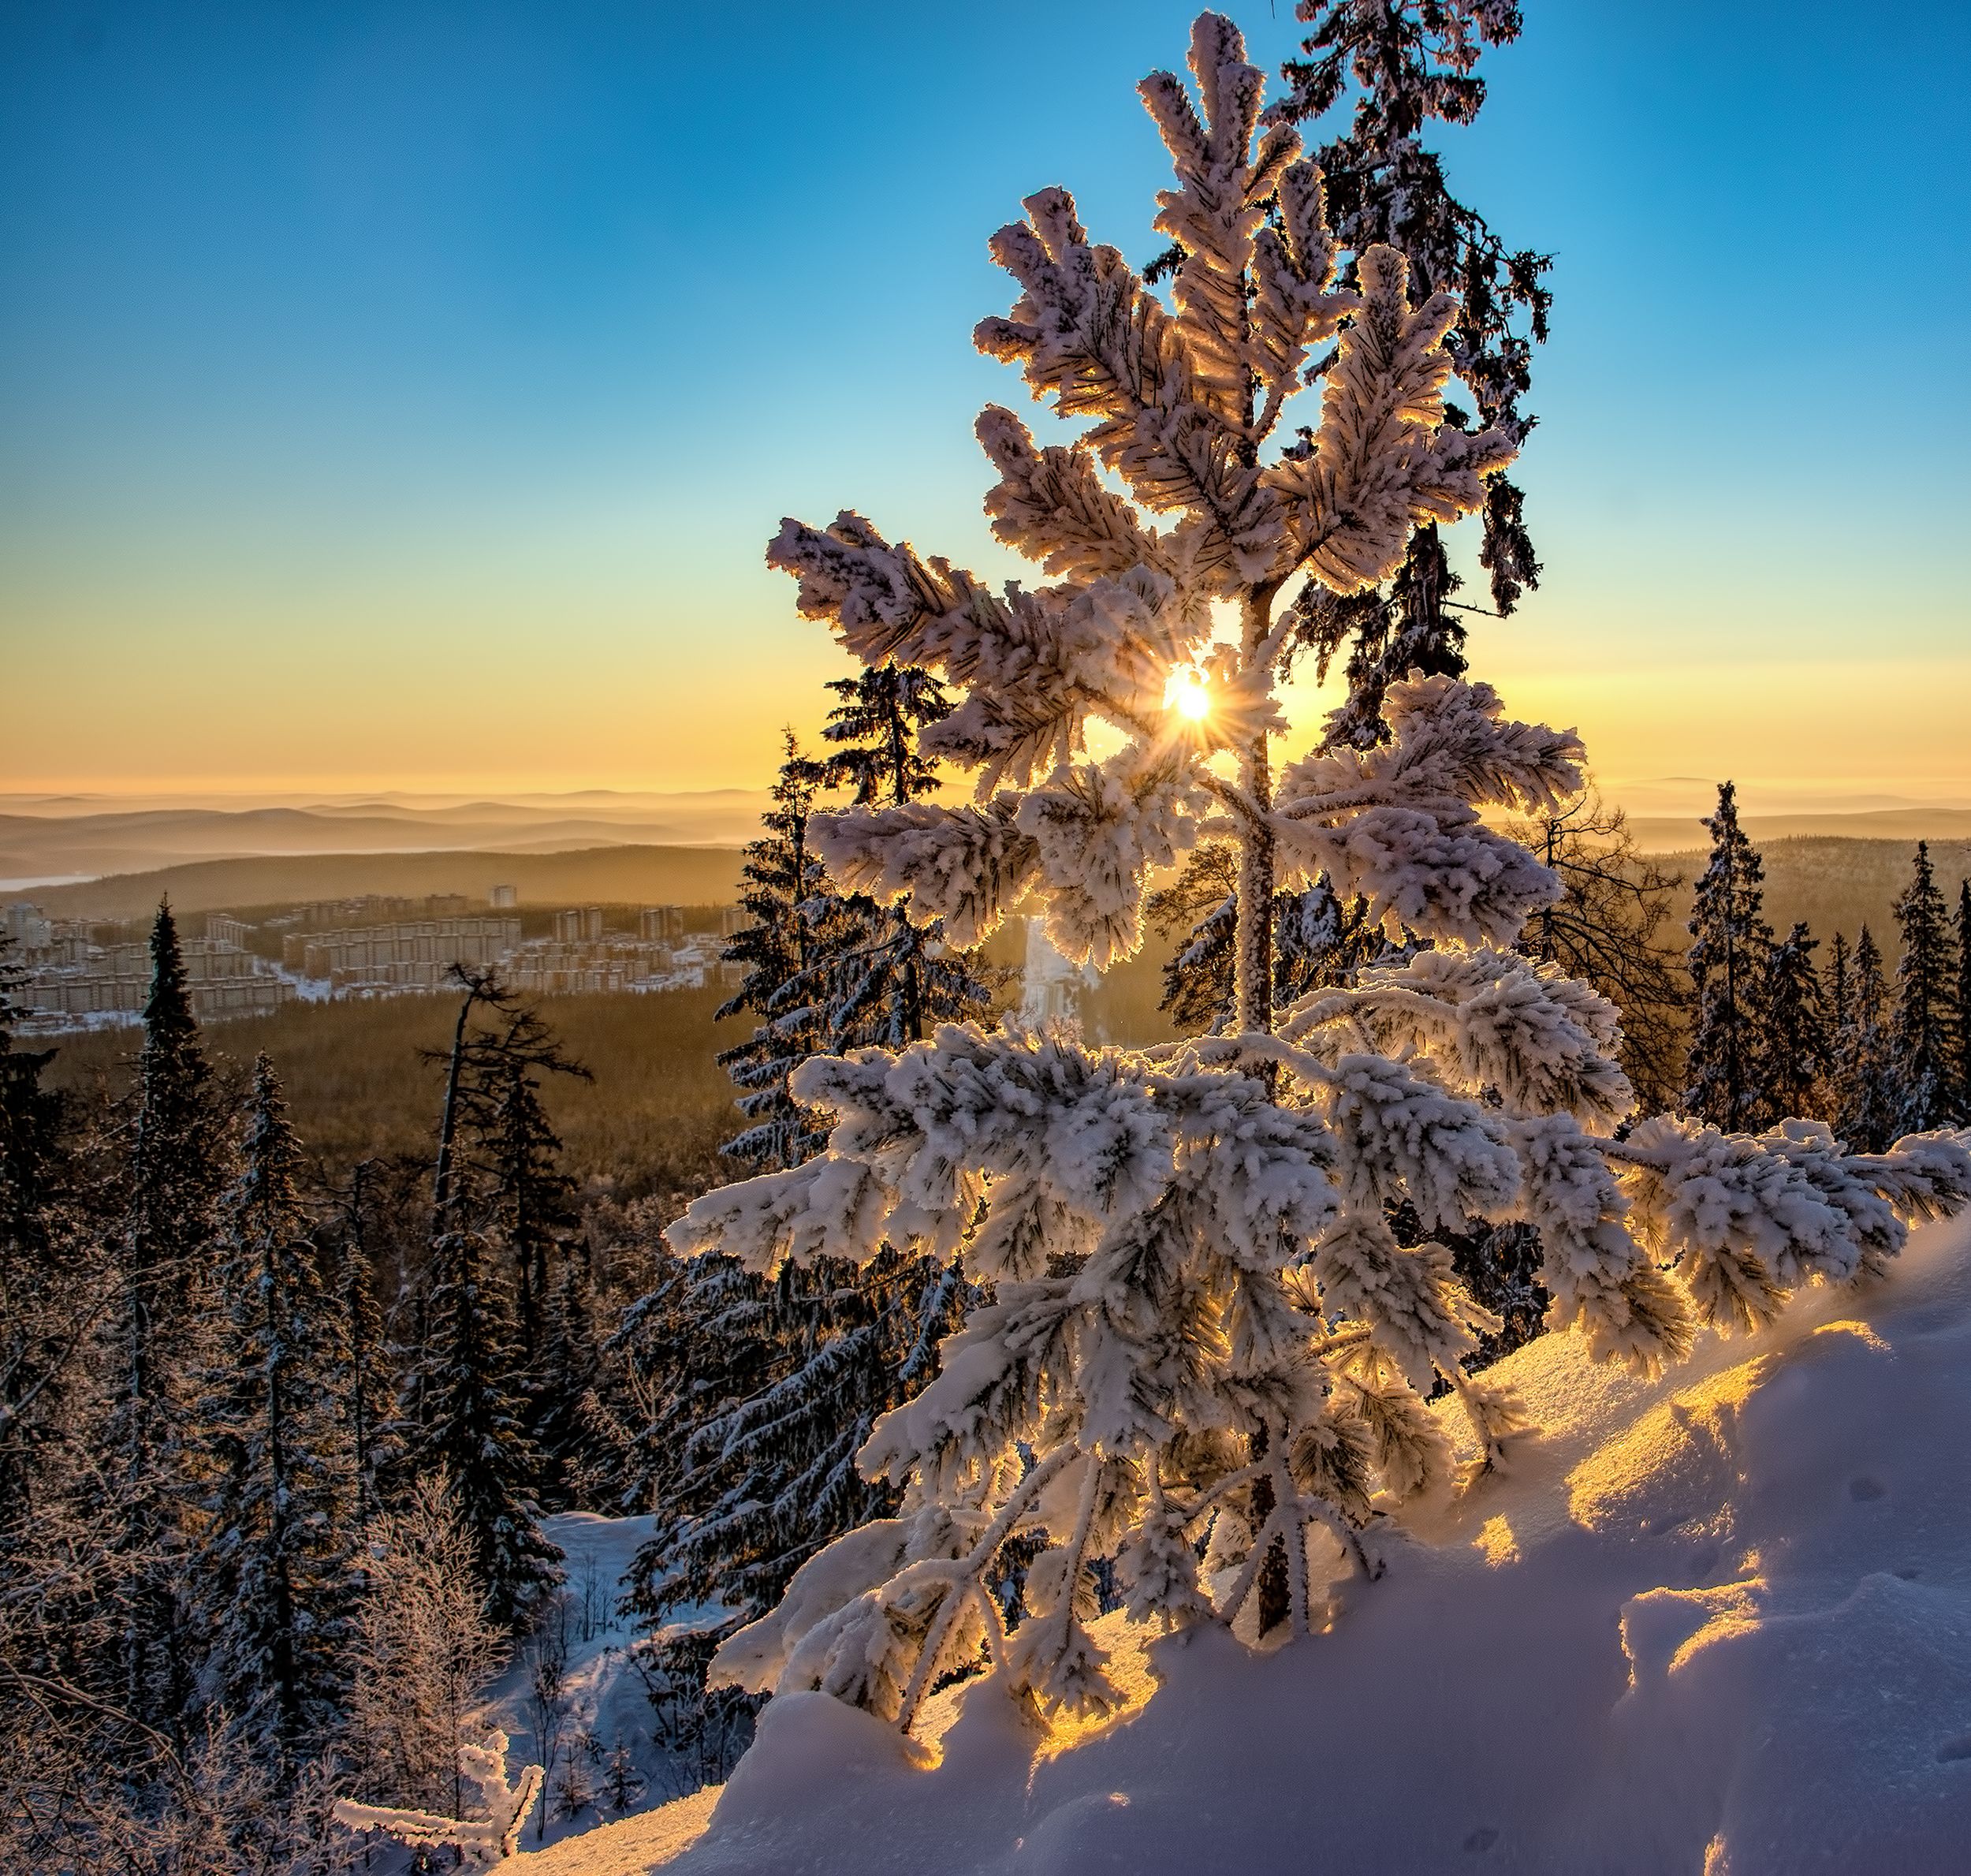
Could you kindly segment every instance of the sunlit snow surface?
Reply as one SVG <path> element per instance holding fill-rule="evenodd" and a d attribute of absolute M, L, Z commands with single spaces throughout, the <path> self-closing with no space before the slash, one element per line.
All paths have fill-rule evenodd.
<path fill-rule="evenodd" d="M 1971 1870 L 1971 1225 L 1919 1230 L 1891 1282 L 1869 1296 L 1813 1293 L 1768 1337 L 1701 1345 L 1693 1360 L 1654 1386 L 1589 1364 L 1578 1337 L 1544 1338 L 1503 1366 L 1551 1433 L 1517 1471 L 1441 1521 L 1436 1548 L 1388 1537 L 1384 1579 L 1356 1587 L 1332 1632 L 1261 1658 L 1215 1629 L 1135 1650 L 1120 1616 L 1097 1630 L 1149 1699 L 1116 1721 L 1047 1742 L 1022 1728 L 990 1684 L 967 1688 L 926 1715 L 935 1744 L 907 1748 L 878 1722 L 815 1694 L 777 1699 L 706 1826 L 704 1797 L 561 1845 L 542 1876 L 629 1876 L 629 1872 L 1012 1873 L 1516 1870 L 1791 1876 L 1809 1871 Z"/>

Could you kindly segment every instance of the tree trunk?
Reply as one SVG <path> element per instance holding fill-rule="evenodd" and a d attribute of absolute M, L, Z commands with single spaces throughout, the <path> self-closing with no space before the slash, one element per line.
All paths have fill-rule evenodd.
<path fill-rule="evenodd" d="M 1269 830 L 1249 826 L 1243 830 L 1237 898 L 1235 955 L 1235 1022 L 1240 1033 L 1269 1034 L 1272 1029 L 1272 934 L 1271 910 L 1275 889 L 1275 845 Z M 1240 752 L 1239 786 L 1262 810 L 1271 806 L 1270 760 L 1266 736 L 1262 731 Z M 1269 588 L 1249 590 L 1243 606 L 1243 643 L 1246 659 L 1254 658 L 1267 635 L 1272 593 Z"/>
<path fill-rule="evenodd" d="M 469 985 L 458 1013 L 450 1054 L 438 1147 L 434 1185 L 434 1238 L 445 1230 L 452 1199 L 453 1169 L 464 1044 L 469 1016 L 479 994 L 477 984 Z"/>
<path fill-rule="evenodd" d="M 1247 826 L 1243 833 L 1237 899 L 1235 957 L 1236 1025 L 1242 1034 L 1269 1034 L 1272 1028 L 1273 938 L 1272 915 L 1276 871 L 1275 846 L 1269 830 Z M 1259 1631 L 1264 1635 L 1287 1621 L 1290 1613 L 1289 1577 L 1285 1547 L 1276 1539 L 1262 1561 L 1257 1587 Z M 1243 791 L 1263 811 L 1271 805 L 1270 763 L 1267 738 L 1262 731 L 1241 752 L 1239 781 Z M 1250 590 L 1244 604 L 1242 638 L 1247 662 L 1256 657 L 1269 632 L 1272 588 Z M 1255 1533 L 1276 1508 L 1272 1480 L 1262 1475 L 1252 1486 L 1252 1515 Z M 1264 1456 L 1269 1447 L 1268 1432 L 1262 1426 L 1251 1437 L 1251 1453 L 1255 1460 Z"/>

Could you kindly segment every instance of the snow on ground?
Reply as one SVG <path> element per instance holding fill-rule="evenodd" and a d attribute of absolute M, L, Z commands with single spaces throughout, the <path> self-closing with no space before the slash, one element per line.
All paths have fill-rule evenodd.
<path fill-rule="evenodd" d="M 1120 1616 L 1101 1624 L 1123 1670 L 1150 1695 L 1117 1719 L 1043 1742 L 989 1682 L 941 1698 L 927 1749 L 818 1695 L 777 1699 L 700 1834 L 710 1793 L 566 1844 L 542 1876 L 624 1876 L 661 1867 L 676 1874 L 1093 1876 L 1094 1872 L 1507 1870 L 1794 1876 L 1812 1871 L 1961 1871 L 1971 1867 L 1971 1221 L 1920 1230 L 1890 1283 L 1870 1296 L 1813 1295 L 1771 1334 L 1750 1341 L 1705 1341 L 1692 1362 L 1652 1386 L 1589 1365 L 1577 1337 L 1544 1338 L 1502 1365 L 1552 1430 L 1515 1473 L 1443 1518 L 1434 1546 L 1389 1538 L 1383 1579 L 1354 1587 L 1332 1632 L 1260 1657 L 1211 1628 L 1138 1647 Z"/>
<path fill-rule="evenodd" d="M 643 1682 L 628 1658 L 635 1629 L 617 1609 L 625 1591 L 623 1579 L 636 1551 L 651 1534 L 650 1516 L 613 1518 L 576 1512 L 544 1519 L 546 1534 L 564 1552 L 564 1634 L 568 1643 L 562 1713 L 544 1798 L 526 1823 L 523 1843 L 529 1852 L 576 1832 L 592 1832 L 610 1813 L 602 1807 L 603 1766 L 588 1758 L 588 1780 L 597 1788 L 596 1804 L 572 1818 L 558 1814 L 555 1788 L 580 1735 L 589 1735 L 605 1753 L 620 1741 L 630 1747 L 646 1789 L 640 1804 L 654 1804 L 665 1793 L 664 1768 L 651 1740 L 652 1711 Z M 542 1715 L 530 1695 L 537 1641 L 523 1643 L 489 1693 L 486 1719 L 509 1734 L 510 1767 L 547 1761 L 542 1740 L 537 1736 Z"/>

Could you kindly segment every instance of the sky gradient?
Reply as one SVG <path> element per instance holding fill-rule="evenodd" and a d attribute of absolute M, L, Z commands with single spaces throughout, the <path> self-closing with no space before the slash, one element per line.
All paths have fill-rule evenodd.
<path fill-rule="evenodd" d="M 971 352 L 971 325 L 1010 300 L 984 241 L 1036 186 L 1067 184 L 1095 234 L 1147 259 L 1153 195 L 1168 172 L 1134 81 L 1182 59 L 1190 7 L 1161 3 L 730 9 L 580 0 L 77 6 L 46 0 L 0 11 L 0 789 L 757 787 L 771 774 L 780 725 L 811 729 L 844 662 L 760 556 L 783 513 L 824 522 L 841 507 L 986 572 L 1018 572 L 987 535 L 971 417 L 988 398 L 1023 404 L 1017 375 Z M 1876 792 L 1971 801 L 1971 615 L 1962 584 L 1968 126 L 1961 95 L 1971 9 L 1902 9 L 1867 22 L 1851 6 L 1529 0 L 1526 38 L 1485 61 L 1492 95 L 1478 126 L 1444 139 L 1452 185 L 1512 243 L 1554 250 L 1555 338 L 1538 358 L 1522 481 L 1547 578 L 1511 621 L 1474 621 L 1473 662 L 1518 714 L 1578 725 L 1617 793 L 1664 778 L 1738 776 L 1749 804 Z M 1255 58 L 1272 67 L 1295 36 L 1287 0 L 1243 10 Z"/>

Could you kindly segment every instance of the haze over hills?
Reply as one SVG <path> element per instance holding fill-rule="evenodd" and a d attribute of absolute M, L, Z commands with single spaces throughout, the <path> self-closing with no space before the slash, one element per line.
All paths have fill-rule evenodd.
<path fill-rule="evenodd" d="M 624 844 L 553 853 L 423 851 L 390 853 L 262 856 L 202 861 L 32 890 L 32 901 L 53 917 L 102 919 L 143 918 L 166 897 L 181 913 L 279 905 L 372 894 L 414 897 L 463 893 L 483 906 L 494 885 L 513 885 L 522 904 L 724 904 L 737 897 L 740 859 L 737 848 Z"/>
<path fill-rule="evenodd" d="M 275 856 L 494 852 L 542 854 L 613 845 L 738 845 L 756 833 L 765 796 L 726 789 L 710 793 L 624 796 L 590 790 L 576 796 L 498 800 L 378 797 L 245 805 L 149 800 L 110 802 L 101 798 L 0 796 L 0 882 L 27 882 L 151 871 L 181 862 Z"/>
<path fill-rule="evenodd" d="M 1909 805 L 1857 811 L 1740 815 L 1740 826 L 1756 845 L 1801 839 L 1910 843 L 1920 839 L 1933 841 L 1971 840 L 1971 809 Z M 1631 814 L 1627 823 L 1640 848 L 1651 852 L 1685 852 L 1705 847 L 1709 839 L 1699 817 L 1640 816 Z"/>

